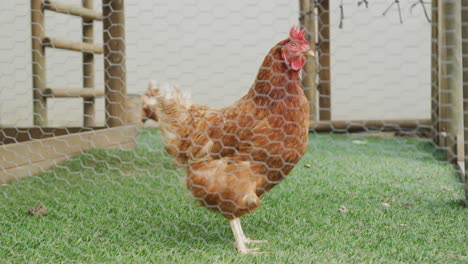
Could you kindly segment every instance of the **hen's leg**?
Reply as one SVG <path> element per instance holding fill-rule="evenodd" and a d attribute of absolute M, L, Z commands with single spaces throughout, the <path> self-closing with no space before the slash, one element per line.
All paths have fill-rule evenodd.
<path fill-rule="evenodd" d="M 235 240 L 236 247 L 238 251 L 242 254 L 246 254 L 250 252 L 250 251 L 246 246 L 243 238 L 243 234 L 241 229 L 240 226 L 239 218 L 236 218 L 229 220 L 233 233 Z"/>
<path fill-rule="evenodd" d="M 260 243 L 265 243 L 269 241 L 265 240 L 251 240 L 250 238 L 246 237 L 242 229 L 241 222 L 240 223 L 240 218 L 235 218 L 239 220 L 234 223 L 238 225 L 238 228 L 240 231 L 241 238 L 243 239 L 244 243 L 248 244 L 253 243 L 251 244 Z"/>

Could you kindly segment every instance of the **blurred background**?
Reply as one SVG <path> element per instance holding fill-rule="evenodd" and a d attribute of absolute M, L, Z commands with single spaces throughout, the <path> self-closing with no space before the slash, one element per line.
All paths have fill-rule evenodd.
<path fill-rule="evenodd" d="M 219 107 L 230 105 L 248 90 L 265 55 L 274 44 L 286 37 L 291 26 L 298 24 L 298 1 L 280 0 L 247 1 L 185 0 L 159 1 L 141 0 L 125 2 L 127 88 L 129 93 L 143 93 L 147 88 L 148 80 L 177 83 L 184 89 L 191 90 L 194 102 Z M 363 4 L 358 6 L 356 1 L 330 1 L 332 120 L 430 119 L 431 25 L 425 17 L 423 9 L 420 5 L 410 8 L 416 1 L 401 1 L 401 24 L 397 7 L 389 0 L 373 0 L 367 9 Z M 0 22 L 3 26 L 0 37 L 0 126 L 17 127 L 32 126 L 31 23 L 29 1 L 1 1 L 0 6 L 3 10 Z M 47 49 L 47 85 L 53 87 L 82 87 L 82 53 L 53 49 Z M 82 126 L 83 108 L 82 99 L 48 99 L 49 126 Z M 81 18 L 46 11 L 46 30 L 47 36 L 81 42 Z M 103 55 L 96 55 L 95 62 L 96 87 L 103 89 Z M 99 97 L 96 101 L 96 125 L 104 125 L 104 99 Z M 102 44 L 102 22 L 94 22 L 96 44 Z M 62 0 L 63 3 L 80 5 L 80 0 Z M 102 1 L 95 1 L 95 9 L 100 10 Z M 341 8 L 345 17 L 341 21 Z M 381 14 L 388 8 L 386 15 Z"/>

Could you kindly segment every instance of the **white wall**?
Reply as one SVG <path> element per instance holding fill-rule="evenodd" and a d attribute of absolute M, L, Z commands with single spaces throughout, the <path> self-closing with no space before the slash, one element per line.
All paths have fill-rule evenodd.
<path fill-rule="evenodd" d="M 298 1 L 282 0 L 247 1 L 185 0 L 159 1 L 126 1 L 127 77 L 128 91 L 132 93 L 144 92 L 149 79 L 178 82 L 183 88 L 191 88 L 195 102 L 215 106 L 224 106 L 232 103 L 247 91 L 266 52 L 278 41 L 286 37 L 290 27 L 297 23 Z M 370 9 L 358 8 L 354 1 L 344 1 L 345 20 L 343 29 L 338 29 L 339 15 L 338 5 L 340 1 L 332 1 L 331 21 L 332 47 L 332 95 L 333 119 L 363 119 L 426 118 L 430 117 L 430 26 L 425 19 L 419 6 L 409 14 L 410 1 L 402 2 L 404 25 L 399 24 L 395 8 L 385 17 L 380 16 L 391 1 L 381 0 L 371 1 Z M 0 21 L 3 29 L 0 34 L 0 126 L 28 126 L 32 124 L 31 54 L 29 1 L 1 1 Z M 81 87 L 81 54 L 71 52 L 47 49 L 48 85 L 52 87 Z M 82 104 L 80 99 L 49 100 L 49 113 L 50 125 L 81 125 Z M 81 33 L 80 18 L 46 12 L 46 34 L 54 37 L 79 41 Z M 96 56 L 96 87 L 103 87 L 102 56 Z M 103 99 L 98 101 L 98 122 L 103 122 Z M 96 41 L 102 43 L 102 30 L 95 31 Z M 79 0 L 60 0 L 72 4 L 80 4 Z M 102 24 L 98 22 L 95 27 L 100 29 Z M 98 9 L 100 1 L 95 1 Z"/>
<path fill-rule="evenodd" d="M 338 1 L 332 1 L 334 10 L 331 17 L 332 81 L 332 99 L 333 119 L 339 120 L 354 119 L 405 119 L 430 118 L 430 105 L 431 39 L 430 24 L 424 16 L 422 7 L 417 5 L 410 14 L 410 5 L 418 1 L 401 1 L 403 24 L 400 24 L 396 4 L 389 10 L 386 16 L 381 15 L 393 1 L 381 0 L 370 1 L 370 8 L 358 7 L 355 1 L 345 1 L 344 9 L 345 17 L 342 30 L 338 28 L 339 20 Z M 426 6 L 430 16 L 430 0 Z"/>

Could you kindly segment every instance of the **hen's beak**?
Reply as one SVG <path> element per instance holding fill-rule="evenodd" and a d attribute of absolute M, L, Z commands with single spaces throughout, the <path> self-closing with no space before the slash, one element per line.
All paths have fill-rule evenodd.
<path fill-rule="evenodd" d="M 303 53 L 307 56 L 315 56 L 315 52 L 314 51 L 310 49 L 311 50 L 309 50 Z"/>

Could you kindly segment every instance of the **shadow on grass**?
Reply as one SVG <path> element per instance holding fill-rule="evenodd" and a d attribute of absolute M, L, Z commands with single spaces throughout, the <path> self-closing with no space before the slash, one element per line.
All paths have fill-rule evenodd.
<path fill-rule="evenodd" d="M 451 208 L 455 209 L 459 209 L 462 208 L 468 210 L 468 208 L 466 202 L 462 199 L 456 199 L 449 201 L 445 204 Z"/>

